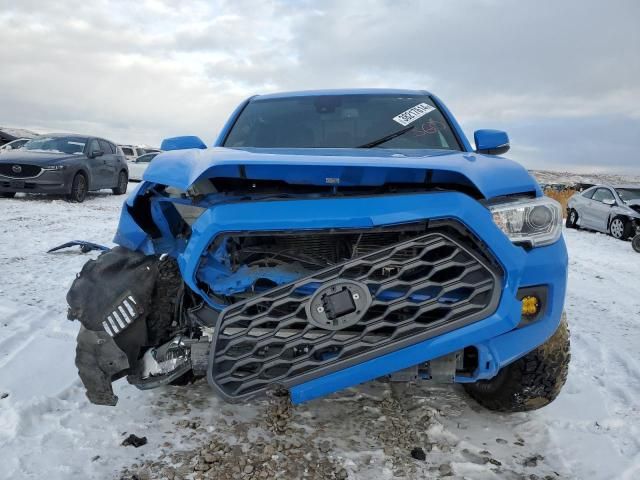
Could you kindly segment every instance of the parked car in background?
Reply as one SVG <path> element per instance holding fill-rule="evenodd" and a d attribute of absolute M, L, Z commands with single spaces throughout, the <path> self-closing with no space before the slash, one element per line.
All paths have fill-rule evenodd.
<path fill-rule="evenodd" d="M 0 153 L 2 153 L 13 150 L 16 150 L 20 148 L 27 142 L 31 139 L 27 138 L 20 138 L 7 143 L 1 146 L 0 147 Z"/>
<path fill-rule="evenodd" d="M 583 228 L 608 233 L 615 238 L 624 240 L 635 234 L 636 228 L 640 226 L 640 185 L 621 185 L 617 186 L 605 185 L 596 185 L 582 192 L 574 194 L 568 201 L 566 226 L 570 228 Z"/>
<path fill-rule="evenodd" d="M 128 181 L 128 167 L 125 157 L 115 144 L 102 138 L 70 134 L 47 134 L 26 142 L 21 149 L 7 152 L 0 157 L 0 196 L 7 198 L 13 197 L 18 192 L 52 194 L 65 194 L 70 201 L 83 202 L 88 192 L 108 188 L 112 189 L 113 193 L 119 195 L 126 193 Z"/>
<path fill-rule="evenodd" d="M 158 152 L 144 154 L 136 158 L 136 159 L 129 163 L 129 170 L 130 180 L 135 181 L 142 181 L 143 174 L 146 169 L 151 161 L 160 153 Z"/>
<path fill-rule="evenodd" d="M 160 153 L 162 150 L 154 148 L 142 146 L 124 145 L 119 145 L 127 159 L 127 161 L 132 162 L 136 160 L 140 156 L 150 153 Z"/>

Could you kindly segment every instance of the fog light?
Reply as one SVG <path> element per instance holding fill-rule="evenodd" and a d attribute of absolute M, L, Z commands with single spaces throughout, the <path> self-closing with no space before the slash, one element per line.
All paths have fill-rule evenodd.
<path fill-rule="evenodd" d="M 540 302 L 538 298 L 534 296 L 526 296 L 522 298 L 522 315 L 531 316 L 537 314 L 540 306 Z"/>

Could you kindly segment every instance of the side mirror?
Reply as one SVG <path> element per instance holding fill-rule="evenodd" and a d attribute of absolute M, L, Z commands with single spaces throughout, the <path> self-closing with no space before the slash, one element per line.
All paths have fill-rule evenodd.
<path fill-rule="evenodd" d="M 102 156 L 105 153 L 101 150 L 95 150 L 90 152 L 89 158 L 94 158 Z"/>
<path fill-rule="evenodd" d="M 606 205 L 611 206 L 615 205 L 616 203 L 614 199 L 612 199 L 606 198 L 608 199 L 603 199 L 602 203 Z"/>
<path fill-rule="evenodd" d="M 161 144 L 161 150 L 166 151 L 172 150 L 191 149 L 206 149 L 207 147 L 205 143 L 197 136 L 181 136 L 177 137 L 169 138 L 163 140 Z"/>
<path fill-rule="evenodd" d="M 506 132 L 498 130 L 484 129 L 474 131 L 474 138 L 476 146 L 476 152 L 485 154 L 498 155 L 505 153 L 510 149 L 510 145 L 508 136 Z"/>

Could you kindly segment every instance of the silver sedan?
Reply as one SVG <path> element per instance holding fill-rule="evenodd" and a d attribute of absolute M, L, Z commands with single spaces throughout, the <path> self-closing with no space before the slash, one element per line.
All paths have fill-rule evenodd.
<path fill-rule="evenodd" d="M 583 228 L 608 233 L 615 238 L 624 240 L 636 233 L 636 229 L 640 229 L 640 185 L 623 185 L 619 186 L 597 185 L 584 191 L 573 195 L 568 202 L 566 227 L 571 228 Z"/>

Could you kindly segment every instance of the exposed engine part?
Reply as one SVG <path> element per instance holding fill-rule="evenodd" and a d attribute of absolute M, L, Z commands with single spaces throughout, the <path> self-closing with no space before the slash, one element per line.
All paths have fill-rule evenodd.
<path fill-rule="evenodd" d="M 146 351 L 136 366 L 136 372 L 127 377 L 129 383 L 133 384 L 140 389 L 148 389 L 169 383 L 183 375 L 191 370 L 190 353 L 190 348 L 183 340 L 181 335 L 162 345 L 156 348 L 151 348 Z"/>
<path fill-rule="evenodd" d="M 285 263 L 298 262 L 309 269 L 314 270 L 356 258 L 384 247 L 407 240 L 424 233 L 426 227 L 425 223 L 405 226 L 395 229 L 387 229 L 383 231 L 342 233 L 338 232 L 314 232 L 312 236 L 308 234 L 290 235 L 260 235 L 240 237 L 233 237 L 234 242 L 230 244 L 230 248 L 234 254 L 232 268 L 237 268 L 242 265 L 266 259 L 271 260 L 280 260 Z"/>
<path fill-rule="evenodd" d="M 157 348 L 151 348 L 145 352 L 141 361 L 141 378 L 146 379 L 153 376 L 165 375 L 173 371 L 189 361 L 189 347 L 183 341 L 181 337 L 177 337 L 167 343 Z"/>
<path fill-rule="evenodd" d="M 368 231 L 327 231 L 307 232 L 299 234 L 286 234 L 275 232 L 222 236 L 211 246 L 209 255 L 203 259 L 197 277 L 203 283 L 203 288 L 215 302 L 224 306 L 253 296 L 276 286 L 290 283 L 327 267 L 357 258 L 393 244 L 412 239 L 424 233 L 427 227 L 426 223 L 416 223 Z M 407 249 L 402 259 L 409 259 L 418 252 Z M 388 278 L 394 274 L 393 265 L 386 269 Z"/>

